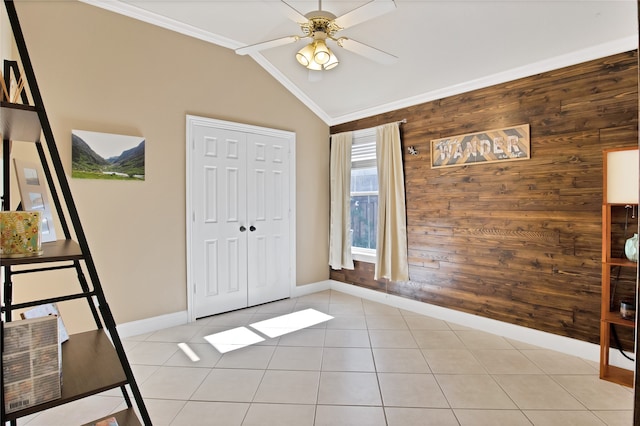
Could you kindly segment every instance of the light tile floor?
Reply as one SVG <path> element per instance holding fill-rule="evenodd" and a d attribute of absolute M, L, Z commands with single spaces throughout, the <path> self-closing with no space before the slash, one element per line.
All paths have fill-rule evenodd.
<path fill-rule="evenodd" d="M 333 291 L 324 291 L 199 320 L 195 323 L 125 339 L 127 353 L 154 425 L 189 426 L 203 425 L 246 426 L 365 425 L 506 426 L 599 425 L 620 426 L 632 424 L 633 390 L 598 379 L 598 364 L 592 362 Z M 311 307 L 335 317 L 327 322 L 222 355 L 204 340 L 203 336 Z M 119 391 L 111 391 L 23 419 L 18 423 L 32 426 L 51 426 L 80 424 L 124 407 Z M 201 357 L 199 362 L 191 362 L 176 345 L 184 341 Z"/>

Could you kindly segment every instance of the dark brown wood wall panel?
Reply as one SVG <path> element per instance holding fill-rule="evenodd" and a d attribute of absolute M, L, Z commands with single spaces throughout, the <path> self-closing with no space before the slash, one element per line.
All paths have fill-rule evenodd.
<path fill-rule="evenodd" d="M 373 280 L 373 264 L 355 262 L 355 270 L 331 271 L 331 279 L 527 327 L 595 343 L 599 342 L 601 266 L 602 151 L 607 148 L 638 145 L 638 51 L 632 51 L 347 123 L 331 127 L 332 133 L 366 128 L 406 118 L 408 123 L 402 125 L 403 152 L 405 175 L 410 280 L 407 284 Z M 517 125 L 530 123 L 532 158 L 528 160 L 434 169 L 430 168 L 430 143 L 432 139 Z M 633 288 L 634 275 L 620 276 L 619 298 Z M 420 151 L 416 157 L 406 153 L 409 145 Z M 633 335 L 621 335 L 626 345 L 631 345 Z M 630 227 L 637 227 L 637 219 L 631 219 Z M 621 230 L 625 218 L 617 218 Z"/>

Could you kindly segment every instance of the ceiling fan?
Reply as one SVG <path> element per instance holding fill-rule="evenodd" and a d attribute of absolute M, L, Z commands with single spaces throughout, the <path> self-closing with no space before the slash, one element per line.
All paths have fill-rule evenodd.
<path fill-rule="evenodd" d="M 280 2 L 288 17 L 300 25 L 302 35 L 291 35 L 280 38 L 246 46 L 236 49 L 235 52 L 240 55 L 246 55 L 295 42 L 309 37 L 312 41 L 297 52 L 296 58 L 300 64 L 313 71 L 329 70 L 335 68 L 340 61 L 327 45 L 328 40 L 340 47 L 382 64 L 392 64 L 399 58 L 391 54 L 346 37 L 337 36 L 338 32 L 389 12 L 396 8 L 394 0 L 371 0 L 365 4 L 338 17 L 327 11 L 322 10 L 322 0 L 318 1 L 318 10 L 310 12 L 304 15 L 283 0 Z"/>

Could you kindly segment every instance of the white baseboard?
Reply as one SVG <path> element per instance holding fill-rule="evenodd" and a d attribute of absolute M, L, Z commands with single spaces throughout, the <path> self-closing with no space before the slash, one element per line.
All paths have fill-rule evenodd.
<path fill-rule="evenodd" d="M 162 329 L 188 324 L 188 312 L 186 311 L 177 312 L 130 322 L 124 323 L 117 326 L 118 333 L 121 338 L 127 338 L 157 331 Z M 314 293 L 331 289 L 332 282 L 329 280 L 319 282 L 295 287 L 291 293 L 291 297 L 298 297 Z"/>
<path fill-rule="evenodd" d="M 368 300 L 396 307 L 471 328 L 502 336 L 511 339 L 589 360 L 595 362 L 599 362 L 599 345 L 495 320 L 446 308 L 361 287 L 332 280 L 327 280 L 295 287 L 291 293 L 291 297 L 298 297 L 330 289 L 353 295 Z M 126 338 L 188 323 L 187 310 L 178 312 L 126 323 L 116 326 L 121 337 Z M 621 355 L 617 349 L 610 349 L 610 364 L 634 371 L 634 363 Z M 632 359 L 635 355 L 627 353 Z"/>
<path fill-rule="evenodd" d="M 153 332 L 163 329 L 186 324 L 188 323 L 188 317 L 186 309 L 185 311 L 177 312 L 130 322 L 121 324 L 116 327 L 119 335 L 121 338 L 125 338 Z"/>
<path fill-rule="evenodd" d="M 293 289 L 291 293 L 291 297 L 299 297 L 314 293 L 331 289 L 333 281 L 331 280 L 326 280 L 318 282 L 299 286 L 297 286 Z"/>

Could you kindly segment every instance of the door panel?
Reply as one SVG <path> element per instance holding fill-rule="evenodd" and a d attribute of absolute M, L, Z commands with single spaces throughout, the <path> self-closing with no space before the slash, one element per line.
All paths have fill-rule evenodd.
<path fill-rule="evenodd" d="M 251 289 L 265 288 L 267 285 L 268 270 L 267 272 L 267 239 L 264 235 L 256 235 L 254 238 L 254 242 L 257 254 L 251 257 L 253 261 L 255 270 L 255 274 L 251 274 L 254 278 L 254 282 L 252 282 Z"/>
<path fill-rule="evenodd" d="M 250 233 L 248 243 L 249 262 L 257 265 L 248 269 L 249 306 L 289 297 L 290 293 L 289 280 L 290 269 L 288 236 L 289 228 L 289 184 L 288 180 L 289 160 L 289 140 L 272 136 L 250 134 L 248 138 L 247 152 L 249 177 L 247 183 L 248 200 L 247 205 L 250 224 L 256 228 Z"/>
<path fill-rule="evenodd" d="M 247 307 L 247 232 L 240 232 L 240 226 L 246 225 L 246 180 L 245 163 L 246 137 L 244 133 L 196 125 L 193 130 L 194 140 L 194 158 L 192 172 L 194 207 L 192 234 L 192 267 L 195 290 L 194 305 L 196 318 Z"/>
<path fill-rule="evenodd" d="M 218 219 L 217 212 L 218 214 L 218 202 L 216 194 L 218 177 L 217 179 L 218 167 L 204 166 L 204 182 L 203 199 L 205 208 L 204 211 L 204 218 L 205 223 L 216 223 Z"/>
<path fill-rule="evenodd" d="M 219 294 L 218 281 L 218 240 L 204 240 L 205 261 L 204 265 L 205 271 L 204 290 L 205 288 L 204 296 L 207 297 L 217 296 Z"/>

